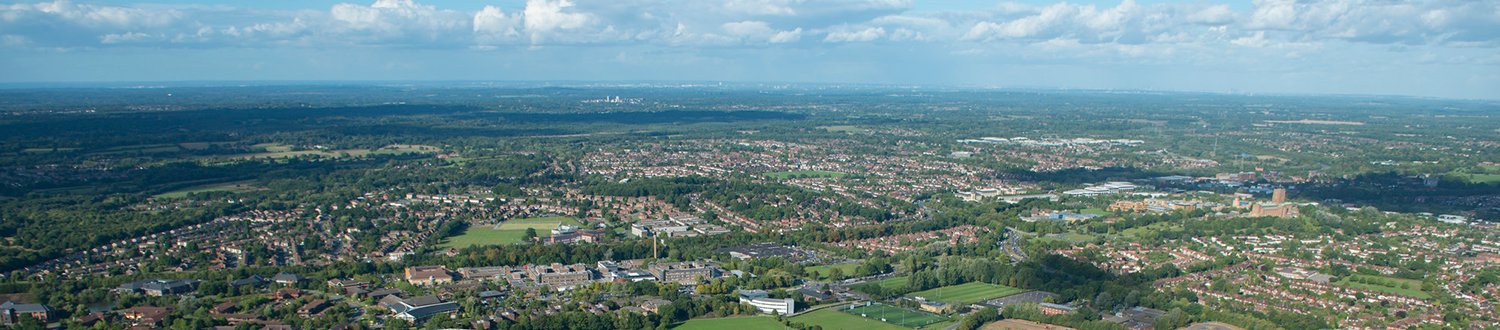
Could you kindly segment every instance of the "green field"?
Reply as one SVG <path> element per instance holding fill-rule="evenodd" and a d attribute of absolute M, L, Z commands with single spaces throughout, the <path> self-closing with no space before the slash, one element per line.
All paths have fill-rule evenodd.
<path fill-rule="evenodd" d="M 767 177 L 779 179 L 798 178 L 840 178 L 846 176 L 846 173 L 833 171 L 820 171 L 815 170 L 811 171 L 799 171 L 771 172 L 762 174 Z"/>
<path fill-rule="evenodd" d="M 803 314 L 790 318 L 792 322 L 808 325 L 816 325 L 820 326 L 824 329 L 848 329 L 871 330 L 904 330 L 909 328 L 903 327 L 888 323 L 881 322 L 877 319 L 870 319 L 846 313 L 838 310 L 846 307 L 836 307 L 834 308 L 828 308 Z"/>
<path fill-rule="evenodd" d="M 1124 230 L 1120 232 L 1122 235 L 1137 238 L 1144 238 L 1150 235 L 1156 235 L 1163 231 L 1178 231 L 1182 230 L 1181 226 L 1177 224 L 1169 222 L 1158 222 L 1145 226 L 1135 227 Z"/>
<path fill-rule="evenodd" d="M 871 282 L 883 288 L 888 289 L 896 289 L 905 287 L 907 284 L 907 276 L 899 276 L 885 279 L 873 282 Z"/>
<path fill-rule="evenodd" d="M 1074 244 L 1081 244 L 1094 242 L 1098 240 L 1097 236 L 1093 235 L 1074 233 L 1064 233 L 1062 234 L 1050 234 L 1040 237 L 1034 239 L 1038 241 L 1062 241 Z"/>
<path fill-rule="evenodd" d="M 190 187 L 160 194 L 153 196 L 156 198 L 183 198 L 193 193 L 212 192 L 247 192 L 259 190 L 264 188 L 254 185 L 249 181 L 242 181 L 238 182 L 232 182 Z"/>
<path fill-rule="evenodd" d="M 836 308 L 840 311 L 847 314 L 857 316 L 871 320 L 875 320 L 900 326 L 910 328 L 914 328 L 928 325 L 948 320 L 947 318 L 936 314 L 908 309 L 890 305 L 880 304 L 873 304 L 868 306 L 857 306 L 851 309 L 847 307 L 842 307 Z"/>
<path fill-rule="evenodd" d="M 931 300 L 957 305 L 965 305 L 1024 292 L 1025 290 L 1017 288 L 980 282 L 972 282 L 959 285 L 941 287 L 924 291 L 915 292 L 907 295 L 914 297 L 921 297 Z"/>
<path fill-rule="evenodd" d="M 545 237 L 550 236 L 550 230 L 561 224 L 579 226 L 580 224 L 577 220 L 570 217 L 554 216 L 508 220 L 497 226 L 470 226 L 463 234 L 449 238 L 438 247 L 453 247 L 462 248 L 472 246 L 511 244 L 521 243 L 525 241 L 525 229 L 530 228 L 536 229 L 538 237 Z"/>
<path fill-rule="evenodd" d="M 771 330 L 784 329 L 784 325 L 778 322 L 776 319 L 769 316 L 750 316 L 748 317 L 735 317 L 689 320 L 671 328 L 677 330 L 704 330 L 727 329 Z"/>
<path fill-rule="evenodd" d="M 1423 299 L 1430 299 L 1431 295 L 1420 290 L 1422 282 L 1417 280 L 1378 276 L 1359 274 L 1355 274 L 1340 279 L 1336 284 L 1344 286 L 1373 291 L 1388 293 Z M 1403 283 L 1407 288 L 1402 288 Z"/>
<path fill-rule="evenodd" d="M 811 274 L 816 274 L 817 279 L 827 279 L 827 275 L 831 269 L 840 269 L 845 276 L 853 276 L 854 272 L 861 265 L 858 263 L 845 263 L 847 264 L 822 265 L 805 268 L 805 272 Z"/>

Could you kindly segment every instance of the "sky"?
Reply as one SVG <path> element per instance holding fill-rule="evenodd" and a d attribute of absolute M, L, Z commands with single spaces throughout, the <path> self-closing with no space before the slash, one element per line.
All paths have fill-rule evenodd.
<path fill-rule="evenodd" d="M 449 81 L 693 81 L 843 83 L 1021 88 L 1105 89 L 1258 93 L 1405 95 L 1450 98 L 1500 99 L 1500 0 L 1363 0 L 1145 1 L 777 0 L 382 0 L 354 2 L 313 0 L 214 1 L 210 0 L 96 0 L 0 2 L 0 82 L 299 81 L 424 80 Z"/>

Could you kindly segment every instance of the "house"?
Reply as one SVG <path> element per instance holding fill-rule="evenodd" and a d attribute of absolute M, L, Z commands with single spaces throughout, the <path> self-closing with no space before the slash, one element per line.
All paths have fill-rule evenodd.
<path fill-rule="evenodd" d="M 371 283 L 364 281 L 360 281 L 349 279 L 334 279 L 327 281 L 330 288 L 338 289 L 359 288 L 363 288 L 367 287 Z"/>
<path fill-rule="evenodd" d="M 397 318 L 412 322 L 429 318 L 438 315 L 446 314 L 451 316 L 456 314 L 460 307 L 459 305 L 453 302 L 445 302 L 433 296 L 422 296 L 403 299 L 396 296 L 388 296 L 381 300 L 381 305 L 391 310 Z"/>
<path fill-rule="evenodd" d="M 642 303 L 638 306 L 642 309 L 651 313 L 657 313 L 660 307 L 671 303 L 671 301 L 660 299 L 648 299 L 641 302 Z"/>
<path fill-rule="evenodd" d="M 320 299 L 308 303 L 298 309 L 298 315 L 305 317 L 313 317 L 332 305 L 327 299 Z"/>
<path fill-rule="evenodd" d="M 100 312 L 94 312 L 89 314 L 82 317 L 77 318 L 76 321 L 80 324 L 87 327 L 92 327 L 96 324 L 103 322 L 110 322 L 112 319 L 112 314 L 107 314 Z"/>
<path fill-rule="evenodd" d="M 233 301 L 227 301 L 216 305 L 209 311 L 213 314 L 225 314 L 232 313 L 239 309 L 238 304 Z"/>
<path fill-rule="evenodd" d="M 282 272 L 275 275 L 272 279 L 272 281 L 278 284 L 285 285 L 295 285 L 307 280 L 306 278 L 300 275 Z"/>
<path fill-rule="evenodd" d="M 11 325 L 19 323 L 25 316 L 45 323 L 50 322 L 54 314 L 53 310 L 44 305 L 38 304 L 29 304 L 17 303 L 10 300 L 0 304 L 0 325 Z"/>
<path fill-rule="evenodd" d="M 175 280 L 153 279 L 122 284 L 115 291 L 121 293 L 142 293 L 153 296 L 159 296 L 188 293 L 195 291 L 199 281 L 193 280 Z"/>
<path fill-rule="evenodd" d="M 285 288 L 278 290 L 272 294 L 272 299 L 277 300 L 297 299 L 303 295 L 303 293 L 301 290 L 293 288 Z"/>
<path fill-rule="evenodd" d="M 171 308 L 163 307 L 137 306 L 125 310 L 121 312 L 123 318 L 137 325 L 154 325 L 159 323 L 165 319 L 171 312 Z"/>
<path fill-rule="evenodd" d="M 257 275 L 253 275 L 247 278 L 234 280 L 229 284 L 236 287 L 249 285 L 250 286 L 259 286 L 268 282 L 265 279 Z"/>
<path fill-rule="evenodd" d="M 406 268 L 404 274 L 407 281 L 413 285 L 426 286 L 444 284 L 453 282 L 455 279 L 454 275 L 444 266 L 418 266 Z"/>

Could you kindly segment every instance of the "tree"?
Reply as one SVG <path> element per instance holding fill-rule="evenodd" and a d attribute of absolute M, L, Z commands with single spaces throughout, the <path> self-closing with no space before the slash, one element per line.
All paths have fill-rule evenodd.
<path fill-rule="evenodd" d="M 533 240 L 537 238 L 538 234 L 535 228 L 527 228 L 525 231 L 525 237 L 528 241 Z"/>

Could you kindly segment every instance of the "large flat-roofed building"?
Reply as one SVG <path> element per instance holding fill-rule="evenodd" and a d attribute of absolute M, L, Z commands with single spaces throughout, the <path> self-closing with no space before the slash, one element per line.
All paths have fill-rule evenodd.
<path fill-rule="evenodd" d="M 775 243 L 757 243 L 744 246 L 724 248 L 719 250 L 721 252 L 727 252 L 732 257 L 743 260 L 772 257 L 781 257 L 793 262 L 798 261 L 808 256 L 806 252 L 796 248 Z"/>
<path fill-rule="evenodd" d="M 154 279 L 123 284 L 116 289 L 117 292 L 128 293 L 141 293 L 153 296 L 159 296 L 188 293 L 195 291 L 199 282 L 195 280 L 174 280 Z"/>
<path fill-rule="evenodd" d="M 769 298 L 769 294 L 765 291 L 761 290 L 741 290 L 739 293 L 739 301 L 753 306 L 764 313 L 772 313 L 780 315 L 789 315 L 795 313 L 795 300 L 788 298 Z"/>
<path fill-rule="evenodd" d="M 405 279 L 411 284 L 421 286 L 426 286 L 444 284 L 453 282 L 455 279 L 451 272 L 444 266 L 417 266 L 406 268 L 404 274 Z"/>
<path fill-rule="evenodd" d="M 18 303 L 11 301 L 6 301 L 0 304 L 0 325 L 13 325 L 19 323 L 23 317 L 29 317 L 44 323 L 51 322 L 53 315 L 53 310 L 41 304 L 32 304 Z"/>
<path fill-rule="evenodd" d="M 565 288 L 585 284 L 592 281 L 594 277 L 593 273 L 586 264 L 563 265 L 558 263 L 554 263 L 549 265 L 531 267 L 528 272 L 533 278 L 536 283 L 541 285 Z"/>
<path fill-rule="evenodd" d="M 702 279 L 706 279 L 716 277 L 718 268 L 716 266 L 703 262 L 691 261 L 693 262 L 657 263 L 649 266 L 648 269 L 659 281 L 686 284 L 695 283 Z"/>
<path fill-rule="evenodd" d="M 453 302 L 446 302 L 432 296 L 422 296 L 410 298 L 402 298 L 395 296 L 389 296 L 382 299 L 380 304 L 390 310 L 397 318 L 411 322 L 424 319 L 443 314 L 452 315 L 456 314 L 460 307 L 459 305 Z"/>

